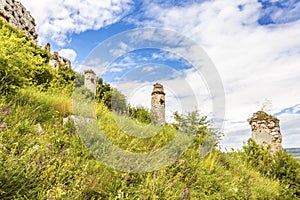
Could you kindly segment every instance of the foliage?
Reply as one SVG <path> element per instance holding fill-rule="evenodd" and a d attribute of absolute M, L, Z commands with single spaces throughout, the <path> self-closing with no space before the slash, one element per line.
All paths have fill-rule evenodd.
<path fill-rule="evenodd" d="M 151 116 L 148 110 L 145 108 L 141 106 L 139 107 L 131 107 L 129 104 L 128 108 L 129 116 L 133 119 L 135 119 L 142 123 L 149 124 L 151 123 Z"/>
<path fill-rule="evenodd" d="M 74 81 L 76 77 L 76 74 L 71 68 L 59 67 L 57 71 L 53 72 L 54 73 L 54 77 L 51 83 L 51 89 L 54 90 L 62 92 L 62 91 L 69 94 L 67 95 L 71 95 L 73 91 L 74 87 Z"/>
<path fill-rule="evenodd" d="M 104 83 L 102 78 L 98 78 L 97 80 L 96 93 L 95 99 L 97 103 L 102 103 L 112 111 L 122 114 L 126 113 L 127 111 L 127 105 L 125 96 L 119 91 L 116 89 L 111 87 L 108 83 Z"/>
<path fill-rule="evenodd" d="M 76 73 L 74 83 L 74 87 L 77 88 L 83 86 L 84 86 L 84 75 L 82 74 Z"/>
<path fill-rule="evenodd" d="M 96 95 L 95 100 L 98 102 L 102 102 L 109 108 L 111 108 L 111 103 L 112 89 L 109 84 L 105 83 L 104 83 L 102 78 L 98 78 L 97 81 L 96 91 Z"/>
<path fill-rule="evenodd" d="M 181 115 L 176 112 L 174 113 L 174 117 L 176 122 L 171 125 L 178 130 L 188 135 L 198 136 L 194 139 L 197 140 L 196 145 L 197 143 L 198 147 L 194 146 L 194 148 L 199 148 L 199 146 L 199 144 L 201 148 L 198 150 L 203 152 L 204 153 L 212 148 L 215 148 L 221 135 L 217 131 L 212 129 L 210 123 L 207 119 L 207 116 L 200 116 L 199 111 L 194 111 L 190 112 L 185 115 L 181 114 Z"/>
<path fill-rule="evenodd" d="M 265 148 L 257 144 L 250 138 L 247 145 L 243 147 L 243 152 L 240 152 L 240 154 L 245 161 L 250 165 L 263 174 L 271 178 L 280 180 L 280 181 L 284 188 L 288 188 L 287 192 L 293 197 L 300 197 L 300 163 L 288 153 L 284 151 L 279 151 L 272 155 L 270 149 L 271 148 Z"/>
<path fill-rule="evenodd" d="M 0 90 L 1 94 L 7 94 L 15 91 L 19 88 L 27 85 L 31 85 L 33 83 L 30 81 L 34 80 L 34 84 L 48 84 L 51 79 L 51 77 L 47 71 L 49 69 L 41 70 L 47 64 L 49 57 L 48 53 L 32 43 L 30 39 L 20 31 L 13 28 L 8 25 L 0 18 L 0 47 L 1 45 L 0 54 Z M 42 73 L 46 75 L 46 77 L 41 77 Z"/>
<path fill-rule="evenodd" d="M 145 109 L 133 108 L 134 119 L 118 114 L 123 112 L 127 102 L 120 92 L 114 102 L 120 102 L 117 112 L 110 112 L 114 91 L 109 84 L 104 84 L 102 79 L 98 78 L 97 93 L 95 97 L 97 104 L 93 103 L 93 96 L 87 88 L 79 87 L 73 92 L 73 86 L 83 85 L 82 75 L 77 75 L 70 69 L 60 69 L 53 71 L 47 64 L 48 55 L 38 47 L 32 44 L 26 36 L 0 21 L 1 30 L 0 35 L 0 71 L 1 75 L 0 90 L 1 94 L 0 101 L 0 199 L 181 199 L 294 199 L 299 198 L 299 163 L 283 151 L 271 156 L 268 149 L 262 149 L 250 140 L 244 151 L 225 154 L 214 148 L 218 141 L 219 134 L 211 128 L 207 118 L 194 112 L 183 115 L 175 114 L 176 123 L 158 128 L 154 126 L 147 124 L 149 117 Z M 177 135 L 179 130 L 194 137 L 193 142 L 180 157 L 171 164 L 153 172 L 141 173 L 130 173 L 118 171 L 103 164 L 93 157 L 82 142 L 85 138 L 80 135 L 78 126 L 71 120 L 63 124 L 63 117 L 68 117 L 73 109 L 88 114 L 94 105 L 98 122 L 106 137 L 116 146 L 129 152 L 139 153 L 148 152 L 154 152 L 170 143 Z M 141 134 L 146 130 L 153 133 L 152 137 L 136 137 L 129 135 L 129 131 Z M 202 155 L 202 150 L 206 143 L 210 143 L 213 148 Z M 73 82 L 76 76 L 80 77 L 78 81 Z M 97 145 L 98 150 L 104 147 Z"/>
<path fill-rule="evenodd" d="M 119 91 L 116 89 L 112 89 L 111 98 L 111 105 L 110 110 L 111 110 L 120 114 L 126 114 L 127 110 L 127 105 L 125 96 Z"/>
<path fill-rule="evenodd" d="M 207 135 L 210 130 L 202 125 L 208 123 L 203 117 L 195 118 L 194 122 L 201 121 L 202 126 L 198 127 L 194 142 L 179 159 L 172 164 L 154 172 L 136 174 L 117 171 L 98 162 L 87 150 L 83 145 L 79 136 L 76 131 L 76 126 L 70 121 L 66 124 L 62 125 L 62 118 L 65 114 L 55 108 L 56 101 L 61 102 L 61 93 L 40 92 L 34 89 L 27 89 L 13 98 L 5 98 L 0 101 L 0 121 L 6 123 L 6 128 L 0 132 L 0 186 L 0 199 L 19 199 L 23 198 L 32 199 L 160 199 L 280 199 L 287 199 L 292 197 L 289 193 L 291 189 L 280 185 L 276 178 L 268 178 L 263 176 L 254 168 L 250 165 L 245 165 L 239 154 L 227 155 L 217 150 L 213 150 L 205 156 L 198 154 L 201 147 L 202 136 Z M 168 144 L 176 134 L 176 129 L 166 126 L 157 134 L 150 138 L 138 139 L 121 132 L 119 126 L 114 122 L 116 116 L 121 118 L 120 120 L 131 120 L 120 115 L 115 116 L 102 104 L 98 104 L 98 117 L 110 140 L 118 147 L 135 152 L 145 152 L 154 151 Z M 42 131 L 37 130 L 40 124 Z"/>
<path fill-rule="evenodd" d="M 250 123 L 254 121 L 265 120 L 270 120 L 275 122 L 279 122 L 279 119 L 271 115 L 266 113 L 266 112 L 263 111 L 259 111 L 255 113 L 254 112 L 253 117 L 249 118 L 248 121 L 249 123 L 250 121 Z"/>

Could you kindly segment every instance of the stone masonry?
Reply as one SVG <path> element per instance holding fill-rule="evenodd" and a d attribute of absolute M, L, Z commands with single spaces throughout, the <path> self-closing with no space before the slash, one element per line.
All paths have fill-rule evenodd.
<path fill-rule="evenodd" d="M 54 52 L 51 56 L 49 62 L 49 63 L 53 68 L 57 70 L 60 67 L 67 68 L 71 68 L 71 61 L 68 59 L 59 55 L 58 52 Z"/>
<path fill-rule="evenodd" d="M 49 60 L 50 67 L 51 66 L 55 69 L 57 70 L 59 67 L 67 68 L 71 68 L 71 61 L 68 59 L 59 55 L 58 52 L 54 52 L 52 55 L 51 53 L 51 47 L 50 43 L 47 43 L 44 48 L 47 52 L 48 51 L 51 55 L 51 56 Z"/>
<path fill-rule="evenodd" d="M 160 126 L 165 124 L 165 95 L 163 85 L 159 84 L 160 83 L 156 83 L 152 86 L 154 86 L 152 94 L 151 105 L 151 110 L 152 122 L 157 125 L 161 125 Z"/>
<path fill-rule="evenodd" d="M 258 144 L 263 145 L 261 146 L 266 146 L 270 145 L 271 152 L 274 153 L 277 151 L 281 151 L 282 149 L 282 137 L 280 132 L 279 119 L 268 114 L 263 111 L 259 111 L 255 113 L 254 113 L 252 117 L 248 119 L 249 124 L 251 125 L 252 133 L 252 139 Z"/>
<path fill-rule="evenodd" d="M 85 87 L 89 89 L 93 94 L 96 94 L 96 75 L 94 71 L 92 70 L 85 70 L 84 73 L 84 83 Z"/>
<path fill-rule="evenodd" d="M 30 37 L 35 44 L 37 44 L 37 42 L 38 34 L 36 33 L 35 26 L 36 26 L 34 18 L 31 16 L 30 12 L 26 10 L 26 9 L 19 1 L 11 0 L 0 0 L 0 17 L 4 19 L 7 23 L 15 28 L 16 28 L 23 31 L 26 35 Z"/>

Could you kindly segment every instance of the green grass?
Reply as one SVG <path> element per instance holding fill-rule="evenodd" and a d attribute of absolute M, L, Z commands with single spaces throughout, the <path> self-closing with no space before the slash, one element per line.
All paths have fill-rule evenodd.
<path fill-rule="evenodd" d="M 278 180 L 265 177 L 250 166 L 248 166 L 238 154 L 227 155 L 216 150 L 204 157 L 199 156 L 199 146 L 196 138 L 191 146 L 175 163 L 152 172 L 142 173 L 128 173 L 115 170 L 99 162 L 85 147 L 72 122 L 62 125 L 62 117 L 66 114 L 65 110 L 61 112 L 53 105 L 69 102 L 60 94 L 51 93 L 22 91 L 14 100 L 2 98 L 0 104 L 0 111 L 4 108 L 11 110 L 7 116 L 2 110 L 0 116 L 1 121 L 6 123 L 7 127 L 0 132 L 0 199 L 7 199 L 149 199 L 287 199 L 291 197 L 280 184 Z M 128 135 L 118 127 L 114 117 L 126 124 L 129 119 L 121 116 L 117 116 L 100 104 L 97 109 L 100 124 L 105 131 L 107 137 L 116 145 L 124 149 L 135 152 L 155 151 L 165 145 L 175 137 L 176 131 L 170 127 L 164 127 L 152 138 L 136 138 Z M 37 124 L 41 125 L 43 132 L 38 134 Z M 133 127 L 130 122 L 128 126 Z M 136 126 L 136 122 L 132 122 Z"/>
<path fill-rule="evenodd" d="M 179 150 L 192 138 L 177 131 L 178 126 L 167 125 L 162 127 L 142 124 L 135 120 L 111 112 L 102 104 L 94 104 L 91 100 L 92 95 L 85 88 L 77 88 L 71 96 L 75 74 L 71 69 L 60 69 L 54 72 L 48 65 L 49 54 L 35 45 L 21 32 L 9 26 L 0 19 L 0 41 L 1 45 L 0 52 L 0 72 L 1 76 L 0 93 L 0 199 L 114 199 L 240 199 L 299 199 L 299 182 L 300 178 L 299 163 L 284 153 L 271 157 L 263 150 L 259 150 L 254 144 L 248 144 L 244 152 L 233 152 L 226 154 L 215 149 L 206 155 L 200 154 L 202 145 L 206 140 L 205 136 L 212 135 L 212 130 L 208 128 L 204 116 L 200 121 L 201 126 L 189 147 L 181 155 Z M 139 169 L 147 169 L 147 166 L 157 167 L 156 171 L 138 173 L 119 171 L 115 167 L 122 167 L 128 171 L 137 164 L 142 164 Z M 128 154 L 139 155 L 156 153 L 160 156 L 154 156 L 152 160 L 141 163 L 133 158 L 121 157 Z M 193 126 L 183 127 L 183 130 L 194 131 L 199 124 L 196 113 L 189 116 L 194 119 Z M 78 115 L 77 119 L 63 124 L 63 118 L 68 116 L 72 113 Z M 159 167 L 160 162 L 168 161 L 170 155 L 178 155 L 173 162 Z M 109 85 L 103 84 L 102 79 L 98 79 L 103 87 L 102 94 L 110 90 Z M 118 166 L 112 158 L 117 157 L 124 162 L 124 166 Z M 86 118 L 95 118 L 99 120 L 85 125 Z M 169 145 L 175 147 L 168 152 L 160 151 Z M 113 165 L 104 165 L 105 162 Z"/>

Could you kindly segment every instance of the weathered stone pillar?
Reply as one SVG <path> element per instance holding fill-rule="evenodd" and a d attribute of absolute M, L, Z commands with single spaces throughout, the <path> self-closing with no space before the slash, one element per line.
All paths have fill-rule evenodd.
<path fill-rule="evenodd" d="M 152 94 L 151 105 L 151 112 L 152 122 L 157 125 L 161 125 L 161 126 L 165 124 L 165 95 L 164 90 L 162 85 L 158 83 L 156 83 L 152 86 L 154 86 Z"/>
<path fill-rule="evenodd" d="M 85 70 L 84 73 L 84 83 L 85 87 L 87 87 L 95 96 L 96 92 L 96 75 L 94 71 L 92 70 Z"/>
<path fill-rule="evenodd" d="M 47 52 L 51 53 L 51 47 L 50 43 L 47 43 L 44 48 Z"/>
<path fill-rule="evenodd" d="M 266 146 L 270 145 L 271 152 L 274 153 L 277 151 L 281 151 L 282 149 L 282 137 L 280 132 L 279 119 L 271 115 L 270 115 L 263 111 L 259 111 L 255 113 L 254 113 L 252 117 L 248 119 L 249 124 L 251 125 L 252 133 L 252 139 L 258 144 L 263 145 L 261 146 Z"/>

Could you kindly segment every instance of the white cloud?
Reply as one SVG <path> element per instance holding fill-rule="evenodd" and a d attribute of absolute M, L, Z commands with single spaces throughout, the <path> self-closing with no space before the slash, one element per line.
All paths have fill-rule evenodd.
<path fill-rule="evenodd" d="M 128 13 L 131 7 L 131 0 L 55 0 L 56 1 L 49 0 L 20 0 L 23 5 L 31 11 L 32 16 L 35 18 L 40 42 L 45 44 L 50 39 L 57 44 L 62 46 L 70 41 L 69 35 L 73 33 L 80 33 L 90 29 L 95 30 L 100 29 L 100 28 L 111 24 L 117 21 L 127 13 Z"/>
<path fill-rule="evenodd" d="M 110 50 L 109 52 L 115 57 L 121 56 L 129 50 L 129 49 L 128 45 L 123 42 L 120 42 L 116 48 Z"/>
<path fill-rule="evenodd" d="M 165 7 L 162 5 L 151 3 L 145 3 L 145 15 L 149 21 L 135 21 L 138 25 L 145 26 L 157 26 L 177 31 L 189 37 L 200 44 L 203 47 L 215 64 L 223 81 L 226 95 L 226 114 L 227 122 L 225 125 L 225 140 L 229 141 L 233 133 L 243 134 L 249 136 L 249 128 L 247 123 L 236 124 L 235 121 L 245 121 L 250 115 L 261 107 L 260 102 L 267 98 L 271 100 L 273 104 L 273 109 L 270 113 L 275 113 L 287 107 L 298 104 L 300 101 L 299 90 L 300 92 L 300 70 L 299 66 L 300 60 L 300 20 L 284 24 L 261 26 L 257 22 L 262 13 L 261 4 L 252 0 L 234 1 L 227 0 L 223 1 L 206 1 L 202 3 L 187 4 L 183 7 L 176 6 L 172 7 Z M 284 15 L 283 13 L 272 16 L 278 20 L 286 15 L 291 16 L 295 16 L 294 12 L 298 8 L 298 4 L 293 10 L 284 10 Z M 240 146 L 245 137 L 239 136 L 240 139 L 230 144 L 230 147 Z M 291 124 L 285 123 L 287 127 L 283 129 L 287 131 L 293 131 L 288 128 Z M 287 116 L 280 116 L 282 121 L 288 120 Z M 237 7 L 240 5 L 244 5 L 242 11 Z M 241 132 L 247 130 L 247 132 Z"/>
<path fill-rule="evenodd" d="M 249 126 L 246 122 L 247 118 L 261 107 L 261 102 L 265 99 L 271 100 L 273 104 L 272 113 L 277 113 L 284 109 L 299 104 L 300 100 L 299 92 L 300 88 L 300 36 L 299 4 L 292 0 L 293 4 L 284 9 L 274 8 L 267 10 L 262 10 L 260 2 L 250 0 L 242 0 L 204 1 L 200 4 L 196 1 L 186 1 L 181 5 L 172 6 L 169 2 L 159 1 L 143 1 L 143 20 L 139 21 L 135 18 L 127 20 L 141 26 L 148 26 L 160 27 L 177 31 L 194 40 L 203 47 L 215 64 L 224 84 L 226 96 L 226 112 L 225 135 L 224 140 L 228 148 L 233 147 L 240 147 L 243 141 L 251 135 Z M 21 0 L 24 5 L 31 11 L 36 20 L 42 43 L 47 42 L 48 38 L 60 45 L 67 43 L 70 39 L 68 34 L 84 32 L 89 29 L 98 29 L 115 22 L 128 13 L 130 9 L 131 0 L 105 0 L 101 1 L 91 0 L 56 0 L 55 2 L 48 0 Z M 294 128 L 297 118 L 286 115 L 279 115 L 285 135 L 290 135 L 283 145 L 294 145 L 293 137 L 297 136 L 298 129 Z M 211 109 L 211 101 L 208 89 L 203 85 L 192 84 L 193 91 L 198 91 L 195 95 L 207 114 Z M 258 25 L 257 20 L 267 12 L 271 13 L 270 18 L 278 24 L 265 26 Z M 128 60 L 124 60 L 111 67 L 115 67 L 117 71 L 136 64 L 129 56 Z M 196 76 L 191 72 L 186 72 L 185 81 L 193 83 L 201 81 L 201 76 Z M 145 88 L 137 92 L 143 102 L 148 102 L 145 97 L 150 98 Z M 118 55 L 129 49 L 123 43 L 118 50 L 110 53 Z M 174 84 L 179 88 L 175 78 L 173 84 L 171 80 L 162 80 L 166 86 Z M 176 93 L 188 98 L 189 96 L 184 90 Z M 191 55 L 185 59 L 197 59 L 197 55 Z M 132 83 L 129 89 L 139 86 Z M 109 63 L 104 64 L 98 70 L 102 69 Z M 243 5 L 243 9 L 239 9 L 238 5 Z M 162 38 L 167 40 L 175 37 Z M 105 69 L 98 73 L 104 73 Z M 172 94 L 170 98 L 176 97 Z"/>
<path fill-rule="evenodd" d="M 109 70 L 107 71 L 112 72 L 121 72 L 125 69 L 123 68 L 119 68 L 115 67 L 113 68 L 109 68 Z"/>
<path fill-rule="evenodd" d="M 127 97 L 128 103 L 134 106 L 138 106 L 140 105 L 149 109 L 151 104 L 151 93 L 153 88 L 153 84 L 156 82 L 163 84 L 166 95 L 166 118 L 167 122 L 173 122 L 173 114 L 176 110 L 180 113 L 185 113 L 189 111 L 200 110 L 202 114 L 209 115 L 212 111 L 212 98 L 209 91 L 204 82 L 199 75 L 194 69 L 189 69 L 181 71 L 181 73 L 169 74 L 169 76 L 163 77 L 159 77 L 153 81 L 145 81 L 149 72 L 144 68 L 148 68 L 148 66 L 140 68 L 134 70 L 136 75 L 137 71 L 144 72 L 145 76 L 138 77 L 141 79 L 127 80 L 128 79 L 118 82 L 111 83 L 115 87 L 120 91 Z M 162 72 L 164 68 L 157 66 L 151 66 L 151 71 L 153 70 Z"/>
<path fill-rule="evenodd" d="M 74 62 L 76 60 L 77 54 L 75 51 L 76 50 L 70 49 L 62 49 L 58 52 L 59 54 L 60 55 L 66 58 L 67 58 L 72 62 Z"/>
<path fill-rule="evenodd" d="M 154 70 L 155 70 L 156 66 L 145 66 L 147 67 L 143 67 L 142 70 L 145 71 L 150 72 Z"/>
<path fill-rule="evenodd" d="M 266 9 L 265 10 L 263 14 L 266 15 L 270 14 L 270 17 L 274 23 L 286 23 L 292 21 L 299 20 L 300 18 L 300 2 L 295 0 L 288 0 L 290 1 L 286 1 L 280 2 L 281 6 L 275 4 L 279 2 L 273 2 L 273 5 Z"/>
<path fill-rule="evenodd" d="M 280 122 L 282 138 L 283 138 L 282 144 L 284 148 L 300 147 L 300 142 L 299 144 L 300 138 L 300 129 L 299 124 L 300 118 L 300 114 L 296 114 L 286 113 L 281 115 L 278 117 L 282 120 Z"/>

